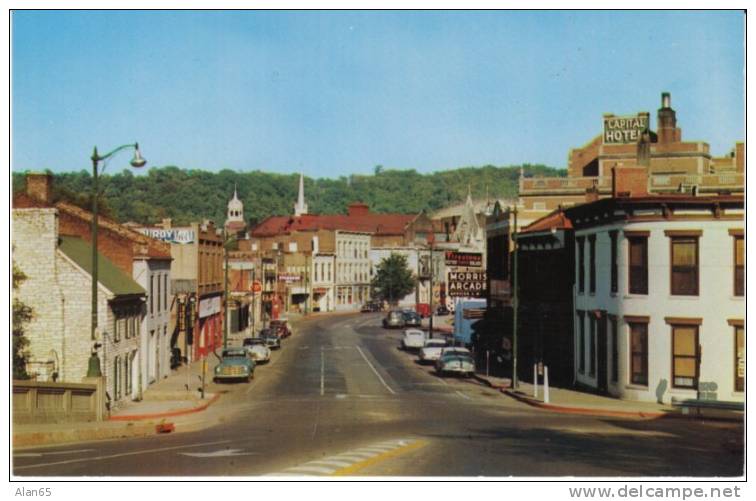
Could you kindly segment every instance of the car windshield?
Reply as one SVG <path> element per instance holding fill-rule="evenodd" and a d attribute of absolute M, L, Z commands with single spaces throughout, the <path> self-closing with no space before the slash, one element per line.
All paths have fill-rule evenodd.
<path fill-rule="evenodd" d="M 244 339 L 243 344 L 245 346 L 251 346 L 264 344 L 264 340 L 261 338 L 248 338 Z"/>
<path fill-rule="evenodd" d="M 222 353 L 222 357 L 225 358 L 242 358 L 246 357 L 246 353 L 244 351 L 240 350 L 224 350 Z"/>
<path fill-rule="evenodd" d="M 428 347 L 444 347 L 446 346 L 446 342 L 442 340 L 433 339 L 425 341 L 425 346 Z"/>

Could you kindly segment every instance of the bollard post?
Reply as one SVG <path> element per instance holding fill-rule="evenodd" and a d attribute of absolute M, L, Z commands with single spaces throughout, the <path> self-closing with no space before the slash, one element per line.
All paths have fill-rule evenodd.
<path fill-rule="evenodd" d="M 544 398 L 544 403 L 549 403 L 549 389 L 548 370 L 548 366 L 544 366 L 544 384 L 543 388 Z"/>
<path fill-rule="evenodd" d="M 534 398 L 538 398 L 538 381 L 537 364 L 533 364 L 533 384 Z"/>
<path fill-rule="evenodd" d="M 486 350 L 486 375 L 488 378 L 490 374 L 489 370 L 490 352 L 489 350 Z"/>

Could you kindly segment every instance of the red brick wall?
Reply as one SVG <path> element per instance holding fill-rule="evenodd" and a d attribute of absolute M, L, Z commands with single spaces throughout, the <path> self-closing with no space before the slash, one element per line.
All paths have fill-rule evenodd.
<path fill-rule="evenodd" d="M 628 194 L 631 196 L 643 196 L 647 195 L 648 179 L 647 173 L 645 167 L 613 167 L 613 196 L 620 194 Z"/>

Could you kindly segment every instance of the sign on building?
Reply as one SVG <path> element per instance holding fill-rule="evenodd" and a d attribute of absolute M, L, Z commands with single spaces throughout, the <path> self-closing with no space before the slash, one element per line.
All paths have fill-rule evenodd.
<path fill-rule="evenodd" d="M 220 296 L 210 298 L 202 299 L 199 304 L 199 317 L 204 318 L 210 316 L 214 314 L 220 313 L 221 309 L 221 300 Z"/>
<path fill-rule="evenodd" d="M 461 252 L 449 250 L 445 252 L 445 260 L 447 266 L 468 267 L 482 267 L 482 254 L 480 253 Z"/>
<path fill-rule="evenodd" d="M 154 239 L 176 244 L 189 244 L 195 242 L 195 237 L 194 230 L 190 228 L 172 228 L 168 229 L 158 228 L 139 228 L 138 231 L 144 235 Z"/>
<path fill-rule="evenodd" d="M 447 294 L 451 297 L 486 297 L 486 272 L 466 272 L 450 271 L 448 275 L 447 288 Z"/>
<path fill-rule="evenodd" d="M 641 138 L 641 134 L 649 128 L 649 114 L 641 113 L 635 116 L 617 116 L 609 115 L 604 117 L 604 144 L 613 144 L 636 143 Z"/>
<path fill-rule="evenodd" d="M 297 274 L 279 274 L 278 276 L 279 280 L 288 283 L 297 282 L 301 281 L 301 276 Z"/>

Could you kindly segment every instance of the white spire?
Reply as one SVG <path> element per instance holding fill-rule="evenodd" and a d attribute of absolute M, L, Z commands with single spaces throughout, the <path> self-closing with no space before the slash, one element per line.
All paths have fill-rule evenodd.
<path fill-rule="evenodd" d="M 243 209 L 243 203 L 238 199 L 236 183 L 235 182 L 234 193 L 233 198 L 228 202 L 227 211 L 227 218 L 226 223 L 233 222 L 244 222 Z"/>
<path fill-rule="evenodd" d="M 303 173 L 300 173 L 299 188 L 298 198 L 294 208 L 295 216 L 299 216 L 308 213 L 308 208 L 305 202 L 304 193 L 304 180 Z"/>

